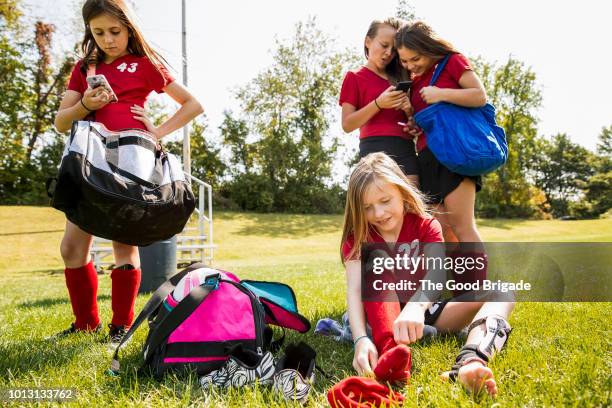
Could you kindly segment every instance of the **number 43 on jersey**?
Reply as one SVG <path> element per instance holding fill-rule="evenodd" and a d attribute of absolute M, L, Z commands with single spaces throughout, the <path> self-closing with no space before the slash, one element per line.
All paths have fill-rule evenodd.
<path fill-rule="evenodd" d="M 138 63 L 130 63 L 128 68 L 128 64 L 127 63 L 123 63 L 118 66 L 117 67 L 118 70 L 122 72 L 125 72 L 127 68 L 127 72 L 133 73 L 136 71 Z"/>

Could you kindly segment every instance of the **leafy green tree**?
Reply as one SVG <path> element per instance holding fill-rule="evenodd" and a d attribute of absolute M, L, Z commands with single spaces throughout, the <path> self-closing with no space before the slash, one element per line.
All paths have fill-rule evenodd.
<path fill-rule="evenodd" d="M 416 20 L 415 9 L 409 0 L 398 0 L 396 8 L 396 17 L 404 20 L 408 22 L 412 22 Z"/>
<path fill-rule="evenodd" d="M 578 218 L 587 218 L 596 217 L 611 211 L 612 205 L 612 126 L 603 127 L 599 137 L 599 141 L 597 145 L 597 155 L 593 155 L 591 162 L 595 173 L 585 182 L 581 185 L 583 193 L 582 200 L 569 204 L 569 210 L 572 215 Z"/>
<path fill-rule="evenodd" d="M 498 124 L 505 129 L 509 150 L 507 163 L 496 171 L 484 177 L 483 192 L 478 196 L 477 209 L 480 215 L 496 217 L 511 217 L 540 216 L 546 206 L 541 201 L 541 193 L 528 182 L 533 162 L 538 150 L 537 121 L 536 111 L 541 104 L 542 98 L 534 72 L 522 62 L 510 56 L 506 62 L 501 66 L 483 61 L 480 57 L 472 60 L 476 72 L 483 81 L 490 102 L 496 107 Z"/>
<path fill-rule="evenodd" d="M 599 136 L 599 141 L 597 144 L 597 153 L 603 156 L 607 156 L 608 158 L 612 157 L 612 125 L 607 127 L 603 127 L 601 132 Z"/>
<path fill-rule="evenodd" d="M 10 27 L 14 28 L 22 14 L 22 12 L 19 7 L 19 0 L 0 0 L 0 28 Z"/>
<path fill-rule="evenodd" d="M 201 116 L 190 123 L 191 174 L 216 188 L 220 185 L 227 169 L 226 165 L 221 159 L 221 150 L 211 139 L 206 137 L 207 131 L 207 122 L 205 116 Z M 169 117 L 168 107 L 161 103 L 151 103 L 147 108 L 147 114 L 157 126 Z M 164 143 L 166 149 L 181 158 L 183 153 L 182 148 L 183 144 L 182 140 Z"/>
<path fill-rule="evenodd" d="M 251 202 L 261 202 L 263 207 L 254 209 L 264 211 L 292 211 L 299 212 L 322 211 L 329 208 L 339 209 L 339 200 L 335 190 L 328 188 L 331 181 L 331 168 L 338 143 L 337 137 L 328 132 L 331 119 L 332 109 L 336 109 L 335 104 L 346 63 L 355 59 L 347 53 L 335 50 L 333 41 L 317 28 L 315 19 L 296 25 L 294 38 L 289 42 L 277 41 L 272 64 L 249 83 L 236 92 L 244 114 L 237 119 L 227 112 L 221 130 L 223 139 L 232 152 L 233 184 L 245 190 L 245 183 L 249 180 L 259 186 L 255 191 L 249 188 Z M 242 171 L 250 177 L 242 178 L 238 174 Z M 232 188 L 233 196 L 237 195 L 236 188 Z M 246 149 L 248 137 L 251 143 Z"/>
<path fill-rule="evenodd" d="M 247 143 L 247 139 L 249 135 L 249 128 L 247 122 L 242 119 L 235 119 L 231 111 L 225 111 L 223 122 L 219 129 L 223 138 L 223 144 L 230 149 L 230 156 L 229 161 L 231 164 L 229 168 L 230 175 L 237 176 L 244 174 L 248 175 L 254 172 L 254 167 L 256 149 L 254 145 Z"/>
<path fill-rule="evenodd" d="M 612 170 L 612 125 L 607 127 L 603 127 L 599 136 L 599 140 L 597 144 L 597 149 L 596 151 L 598 155 L 595 161 L 595 165 L 597 172 L 606 173 Z"/>
<path fill-rule="evenodd" d="M 569 202 L 578 200 L 582 188 L 593 173 L 593 155 L 585 148 L 572 142 L 566 134 L 557 134 L 550 140 L 543 139 L 540 145 L 541 151 L 534 162 L 535 172 L 535 184 L 544 191 L 551 205 L 555 216 L 567 215 Z"/>
<path fill-rule="evenodd" d="M 68 57 L 58 63 L 52 62 L 51 54 L 54 26 L 40 21 L 35 23 L 33 33 L 28 33 L 27 27 L 21 18 L 21 12 L 18 1 L 13 0 L 0 3 L 0 148 L 4 153 L 0 161 L 0 203 L 41 203 L 46 201 L 43 181 L 54 173 L 41 164 L 53 156 L 57 161 L 51 167 L 56 168 L 59 160 L 56 147 L 61 143 L 53 139 L 58 137 L 53 126 L 54 117 L 65 89 L 66 80 L 74 61 Z M 50 149 L 55 153 L 49 154 L 44 149 Z M 40 153 L 44 159 L 36 157 Z"/>

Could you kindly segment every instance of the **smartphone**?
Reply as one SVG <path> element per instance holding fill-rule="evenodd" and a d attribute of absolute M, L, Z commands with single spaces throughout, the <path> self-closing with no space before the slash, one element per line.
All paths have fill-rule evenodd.
<path fill-rule="evenodd" d="M 408 81 L 402 81 L 397 84 L 395 90 L 398 91 L 408 92 L 412 84 L 412 81 L 410 80 Z"/>
<path fill-rule="evenodd" d="M 111 102 L 117 102 L 118 100 L 107 79 L 103 74 L 98 74 L 93 76 L 85 78 L 92 89 L 102 86 L 108 91 L 111 96 Z"/>

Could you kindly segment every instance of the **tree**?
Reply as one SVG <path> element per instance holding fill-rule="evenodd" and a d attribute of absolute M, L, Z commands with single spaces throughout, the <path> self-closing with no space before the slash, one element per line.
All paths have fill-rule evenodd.
<path fill-rule="evenodd" d="M 603 127 L 599 136 L 599 140 L 597 144 L 597 149 L 596 151 L 598 155 L 595 160 L 595 167 L 598 173 L 606 173 L 612 171 L 612 125 L 607 127 Z"/>
<path fill-rule="evenodd" d="M 566 134 L 557 134 L 550 140 L 543 139 L 540 144 L 540 151 L 533 165 L 536 185 L 543 190 L 552 206 L 554 215 L 559 216 L 567 214 L 569 202 L 578 200 L 582 188 L 593 173 L 593 155 L 585 148 L 572 142 Z"/>
<path fill-rule="evenodd" d="M 19 7 L 18 0 L 2 0 L 0 3 L 0 28 L 7 27 L 14 28 L 20 17 L 21 17 L 22 13 Z"/>
<path fill-rule="evenodd" d="M 215 188 L 219 186 L 227 169 L 220 156 L 220 148 L 206 137 L 207 126 L 205 117 L 195 119 L 190 124 L 191 171 L 192 175 L 209 184 Z M 180 157 L 182 156 L 182 140 L 180 141 L 170 142 L 166 144 L 166 149 Z"/>
<path fill-rule="evenodd" d="M 398 0 L 398 3 L 396 7 L 396 17 L 404 20 L 410 23 L 416 20 L 415 11 L 414 7 L 409 0 Z"/>
<path fill-rule="evenodd" d="M 277 41 L 272 64 L 247 85 L 239 89 L 236 96 L 241 102 L 243 115 L 236 118 L 227 112 L 221 130 L 223 138 L 232 151 L 233 185 L 246 190 L 245 179 L 258 186 L 257 190 L 250 189 L 252 202 L 261 202 L 264 210 L 307 212 L 312 211 L 327 211 L 340 208 L 336 191 L 330 193 L 331 167 L 338 144 L 337 136 L 328 133 L 331 116 L 339 90 L 339 85 L 347 63 L 351 63 L 354 59 L 350 53 L 335 51 L 333 41 L 319 30 L 313 18 L 306 22 L 297 23 L 294 36 L 290 42 Z M 237 173 L 242 167 L 247 178 L 239 177 Z M 245 148 L 247 138 L 251 139 L 250 148 Z M 236 188 L 228 189 L 236 195 Z"/>
<path fill-rule="evenodd" d="M 52 175 L 48 173 L 40 173 L 35 155 L 37 144 L 44 135 L 53 138 L 58 136 L 53 126 L 53 121 L 63 94 L 67 77 L 74 62 L 70 57 L 65 58 L 59 65 L 53 65 L 50 54 L 54 26 L 40 21 L 35 23 L 33 39 L 21 39 L 22 27 L 17 10 L 13 26 L 4 26 L 0 39 L 0 106 L 2 110 L 0 116 L 0 147 L 5 154 L 0 163 L 0 197 L 3 202 L 26 203 L 40 203 L 46 200 L 44 189 L 44 179 Z M 56 144 L 52 141 L 46 145 L 52 146 Z M 17 7 L 18 2 L 10 2 Z"/>
<path fill-rule="evenodd" d="M 476 72 L 485 86 L 489 100 L 497 108 L 497 118 L 499 125 L 505 129 L 509 150 L 507 163 L 495 172 L 484 177 L 483 193 L 478 196 L 477 209 L 481 215 L 511 217 L 540 215 L 545 203 L 542 203 L 539 191 L 531 187 L 529 181 L 533 161 L 538 149 L 537 120 L 536 111 L 542 100 L 541 93 L 537 85 L 535 73 L 520 61 L 510 56 L 504 65 L 498 66 L 478 58 L 472 60 Z"/>
<path fill-rule="evenodd" d="M 255 146 L 246 142 L 249 135 L 249 128 L 247 122 L 242 119 L 235 119 L 231 111 L 224 111 L 224 119 L 219 129 L 223 138 L 223 144 L 230 149 L 230 157 L 229 162 L 232 163 L 229 169 L 231 176 L 238 176 L 241 174 L 251 174 L 255 169 L 253 168 L 255 160 Z"/>
<path fill-rule="evenodd" d="M 601 132 L 599 136 L 599 141 L 597 144 L 597 153 L 603 156 L 607 156 L 608 158 L 612 158 L 612 125 L 607 127 L 603 127 Z"/>
<path fill-rule="evenodd" d="M 597 155 L 592 155 L 592 167 L 595 173 L 585 182 L 581 184 L 583 195 L 582 200 L 574 203 L 571 203 L 569 207 L 570 213 L 577 218 L 587 218 L 596 217 L 602 214 L 609 212 L 612 207 L 612 126 L 602 128 L 597 146 Z"/>

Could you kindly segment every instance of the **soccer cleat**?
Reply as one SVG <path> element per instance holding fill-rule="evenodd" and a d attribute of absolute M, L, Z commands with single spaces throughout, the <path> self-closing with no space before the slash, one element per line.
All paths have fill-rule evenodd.
<path fill-rule="evenodd" d="M 81 330 L 76 328 L 74 321 L 69 328 L 62 331 L 53 335 L 46 337 L 46 340 L 55 340 L 79 333 L 81 334 L 94 333 L 99 333 L 103 325 L 99 324 L 92 330 Z"/>
<path fill-rule="evenodd" d="M 285 354 L 278 362 L 276 366 L 276 372 L 274 379 L 273 387 L 275 391 L 281 393 L 285 399 L 297 401 L 301 403 L 305 403 L 314 382 L 314 374 L 316 353 L 311 347 L 301 341 L 298 345 L 290 344 L 285 348 Z"/>
<path fill-rule="evenodd" d="M 108 340 L 110 347 L 115 348 L 119 345 L 123 337 L 127 332 L 129 330 L 129 326 L 123 326 L 121 325 L 117 326 L 113 324 L 108 324 L 109 330 Z"/>
<path fill-rule="evenodd" d="M 263 385 L 272 383 L 275 370 L 275 364 L 273 356 L 270 352 L 260 355 L 250 350 L 244 348 L 239 344 L 233 348 L 226 363 L 221 368 L 201 377 L 199 382 L 205 390 L 212 386 L 223 387 L 240 387 L 258 382 Z"/>

